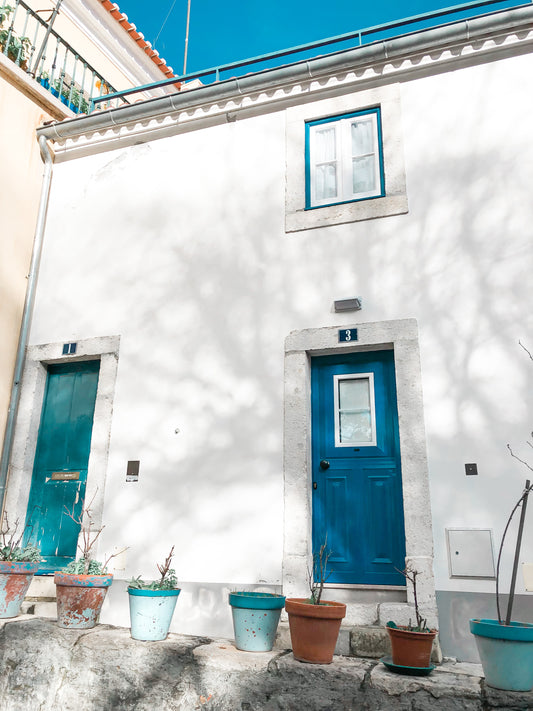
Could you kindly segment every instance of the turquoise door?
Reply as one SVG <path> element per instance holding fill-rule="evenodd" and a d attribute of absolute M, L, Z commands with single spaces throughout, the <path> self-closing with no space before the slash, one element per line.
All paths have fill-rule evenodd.
<path fill-rule="evenodd" d="M 95 404 L 99 372 L 99 360 L 52 366 L 49 365 L 26 520 L 25 541 L 40 546 L 45 563 L 39 568 L 40 573 L 52 572 L 62 568 L 75 558 L 80 525 L 73 520 L 69 513 L 79 520 L 84 501 Z"/>
<path fill-rule="evenodd" d="M 394 360 L 393 350 L 320 357 L 312 359 L 312 463 L 313 551 L 317 551 L 326 538 L 331 554 L 329 562 L 329 583 L 380 585 L 405 585 L 404 577 L 395 569 L 403 570 L 405 563 L 405 543 Z"/>

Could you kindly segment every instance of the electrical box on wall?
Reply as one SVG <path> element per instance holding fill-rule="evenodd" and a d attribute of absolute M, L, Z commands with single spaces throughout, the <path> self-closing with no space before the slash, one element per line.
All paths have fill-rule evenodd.
<path fill-rule="evenodd" d="M 139 478 L 139 474 L 140 462 L 139 460 L 132 460 L 127 462 L 126 482 L 137 482 Z"/>
<path fill-rule="evenodd" d="M 449 569 L 450 577 L 495 579 L 494 555 L 491 529 L 460 529 L 450 528 L 445 530 L 448 553 Z"/>

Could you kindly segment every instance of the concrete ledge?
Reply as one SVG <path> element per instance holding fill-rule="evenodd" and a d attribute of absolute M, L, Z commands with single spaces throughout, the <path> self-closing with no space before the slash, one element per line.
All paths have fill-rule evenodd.
<path fill-rule="evenodd" d="M 256 654 L 237 651 L 231 641 L 172 634 L 163 642 L 138 642 L 131 639 L 128 629 L 99 625 L 92 630 L 78 631 L 61 629 L 50 620 L 26 615 L 12 620 L 2 620 L 0 626 L 0 711 L 26 711 L 33 708 L 42 711 L 151 711 L 158 708 L 167 711 L 191 711 L 204 708 L 222 711 L 312 711 L 364 709 L 368 711 L 389 710 L 475 711 L 533 709 L 533 693 L 522 694 L 492 691 L 484 685 L 480 665 L 445 663 L 427 677 L 403 677 L 390 672 L 376 660 L 337 656 L 331 665 L 310 665 L 297 662 L 287 650 Z"/>

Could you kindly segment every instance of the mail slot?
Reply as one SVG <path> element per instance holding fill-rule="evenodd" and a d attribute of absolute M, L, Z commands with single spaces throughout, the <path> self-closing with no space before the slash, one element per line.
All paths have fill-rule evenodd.
<path fill-rule="evenodd" d="M 62 471 L 58 471 L 56 472 L 52 472 L 52 480 L 61 480 L 66 481 L 75 480 L 79 480 L 80 475 L 80 471 L 72 471 L 68 472 Z"/>

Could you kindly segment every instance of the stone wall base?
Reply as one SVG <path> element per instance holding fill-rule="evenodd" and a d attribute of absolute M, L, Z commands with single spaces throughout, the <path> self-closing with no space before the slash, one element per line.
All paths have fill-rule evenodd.
<path fill-rule="evenodd" d="M 295 661 L 291 652 L 284 650 L 256 654 L 237 651 L 231 641 L 171 634 L 164 642 L 138 642 L 131 639 L 128 629 L 99 625 L 92 630 L 78 631 L 61 629 L 51 620 L 28 616 L 0 622 L 0 711 L 133 711 L 194 711 L 198 709 L 215 709 L 219 711 L 312 711 L 363 709 L 367 711 L 409 711 L 487 711 L 495 709 L 533 709 L 533 694 L 498 692 L 484 686 L 480 665 L 445 663 L 427 677 L 400 676 L 388 671 L 378 660 L 337 656 L 331 665 L 309 665 Z"/>

